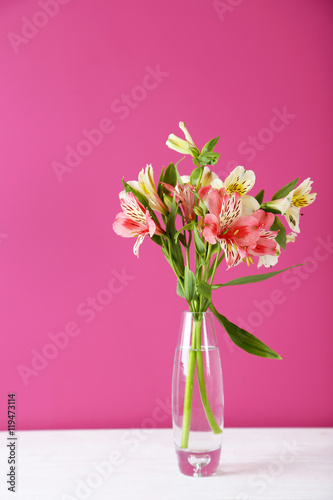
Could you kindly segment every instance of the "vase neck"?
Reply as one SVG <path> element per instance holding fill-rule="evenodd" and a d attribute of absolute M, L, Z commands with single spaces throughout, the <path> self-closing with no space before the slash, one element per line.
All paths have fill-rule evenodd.
<path fill-rule="evenodd" d="M 204 312 L 200 313 L 196 312 L 183 312 L 178 342 L 178 346 L 183 349 L 211 349 L 217 347 L 213 315 L 211 312 Z"/>

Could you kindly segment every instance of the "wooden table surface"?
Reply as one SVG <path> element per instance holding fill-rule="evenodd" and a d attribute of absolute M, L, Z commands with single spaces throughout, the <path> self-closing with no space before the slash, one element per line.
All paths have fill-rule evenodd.
<path fill-rule="evenodd" d="M 20 500 L 120 500 L 124 499 L 145 500 L 258 500 L 333 500 L 333 429 L 323 428 L 225 428 L 221 460 L 217 475 L 209 478 L 195 478 L 184 476 L 179 472 L 174 451 L 171 429 L 85 430 L 51 431 L 17 431 L 16 436 L 16 494 L 7 490 L 6 475 L 9 471 L 8 458 L 8 433 L 0 432 L 0 498 Z"/>

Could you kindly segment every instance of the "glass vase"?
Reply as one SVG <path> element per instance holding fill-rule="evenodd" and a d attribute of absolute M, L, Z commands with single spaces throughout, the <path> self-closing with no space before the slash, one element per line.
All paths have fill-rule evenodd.
<path fill-rule="evenodd" d="M 216 474 L 219 463 L 222 442 L 224 407 L 222 372 L 219 352 L 216 339 L 213 314 L 209 312 L 199 313 L 183 312 L 179 338 L 175 354 L 172 384 L 172 411 L 174 442 L 180 471 L 184 474 L 196 477 L 210 476 Z"/>

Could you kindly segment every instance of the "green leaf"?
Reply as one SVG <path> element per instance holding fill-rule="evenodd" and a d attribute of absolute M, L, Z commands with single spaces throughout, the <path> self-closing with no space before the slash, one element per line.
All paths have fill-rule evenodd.
<path fill-rule="evenodd" d="M 211 300 L 211 285 L 207 283 L 202 281 L 197 286 L 197 293 L 202 295 L 206 298 L 210 300 Z"/>
<path fill-rule="evenodd" d="M 278 354 L 253 335 L 245 330 L 239 327 L 231 322 L 224 316 L 219 313 L 211 303 L 209 307 L 214 315 L 220 323 L 224 328 L 231 339 L 237 346 L 249 353 L 258 356 L 267 358 L 278 359 L 282 359 L 279 354 Z"/>
<path fill-rule="evenodd" d="M 219 158 L 220 154 L 218 153 L 210 152 L 212 153 L 206 152 L 208 153 L 203 153 L 199 155 L 196 159 L 201 165 L 215 165 L 217 162 Z"/>
<path fill-rule="evenodd" d="M 272 201 L 275 200 L 279 199 L 284 198 L 294 189 L 299 179 L 300 178 L 298 178 L 293 181 L 289 183 L 283 187 L 273 195 L 272 200 Z"/>
<path fill-rule="evenodd" d="M 195 275 L 196 279 L 196 282 L 200 282 L 201 280 L 201 271 L 204 263 L 202 260 L 196 267 Z"/>
<path fill-rule="evenodd" d="M 176 232 L 174 236 L 175 240 L 176 242 L 179 236 L 184 230 L 188 230 L 192 229 L 193 223 L 194 222 L 191 222 L 183 226 L 180 230 Z"/>
<path fill-rule="evenodd" d="M 185 277 L 184 281 L 185 293 L 185 298 L 189 304 L 192 300 L 195 293 L 195 277 L 192 271 L 186 266 L 185 269 Z"/>
<path fill-rule="evenodd" d="M 166 230 L 169 235 L 173 238 L 176 232 L 175 222 L 177 214 L 178 207 L 176 201 L 175 196 L 173 196 L 170 212 L 166 225 Z"/>
<path fill-rule="evenodd" d="M 217 137 L 207 142 L 202 149 L 202 153 L 212 152 L 217 143 L 219 139 L 219 137 Z"/>
<path fill-rule="evenodd" d="M 185 298 L 184 291 L 179 279 L 177 281 L 177 293 L 180 297 Z"/>
<path fill-rule="evenodd" d="M 151 240 L 160 246 L 162 246 L 163 245 L 163 241 L 161 237 L 162 236 L 157 235 L 153 235 L 151 238 Z"/>
<path fill-rule="evenodd" d="M 178 207 L 174 195 L 172 202 L 169 216 L 166 225 L 166 231 L 170 238 L 170 258 L 175 271 L 177 275 L 183 277 L 184 275 L 184 261 L 182 252 L 179 241 L 175 242 L 174 237 L 176 233 L 175 221 L 177 215 Z"/>
<path fill-rule="evenodd" d="M 261 205 L 263 201 L 264 195 L 264 189 L 262 189 L 255 197 L 255 198 L 258 202 Z"/>
<path fill-rule="evenodd" d="M 200 177 L 201 171 L 202 171 L 202 167 L 196 167 L 192 172 L 190 177 L 190 181 L 193 186 L 197 183 Z"/>
<path fill-rule="evenodd" d="M 285 250 L 286 248 L 286 229 L 282 222 L 281 221 L 277 216 L 275 216 L 275 220 L 273 224 L 270 229 L 272 231 L 279 231 L 278 234 L 275 239 L 280 246 Z"/>
<path fill-rule="evenodd" d="M 255 275 L 244 277 L 238 278 L 223 284 L 220 284 L 212 285 L 212 289 L 217 289 L 224 286 L 229 286 L 246 284 L 260 282 L 270 278 L 276 275 L 291 269 L 295 267 L 301 266 L 304 264 L 299 264 L 279 271 L 271 272 Z"/>
<path fill-rule="evenodd" d="M 206 253 L 206 249 L 205 245 L 201 239 L 198 232 L 197 228 L 194 224 L 193 226 L 193 231 L 195 247 L 199 255 L 204 256 Z"/>
<path fill-rule="evenodd" d="M 183 277 L 184 275 L 184 261 L 183 256 L 179 242 L 176 244 L 172 244 L 171 242 L 171 260 L 175 271 L 178 277 Z"/>
<path fill-rule="evenodd" d="M 177 182 L 177 170 L 174 164 L 172 163 L 170 163 L 167 168 L 164 175 L 164 179 L 163 182 L 164 182 L 173 186 L 173 187 L 176 186 Z"/>
<path fill-rule="evenodd" d="M 122 180 L 126 193 L 131 192 L 136 196 L 138 200 L 145 208 L 149 208 L 149 203 L 147 198 L 141 193 L 134 188 L 131 187 L 123 178 Z"/>
<path fill-rule="evenodd" d="M 158 184 L 157 192 L 160 198 L 162 195 L 162 193 L 163 187 L 161 183 L 163 182 L 164 174 L 164 167 L 163 165 L 162 169 Z"/>
<path fill-rule="evenodd" d="M 163 246 L 162 245 L 161 249 L 163 253 L 166 258 L 167 261 L 170 262 L 170 256 L 168 250 Z"/>

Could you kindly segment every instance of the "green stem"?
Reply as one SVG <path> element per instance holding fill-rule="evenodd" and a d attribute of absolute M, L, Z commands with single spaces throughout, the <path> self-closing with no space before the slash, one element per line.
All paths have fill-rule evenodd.
<path fill-rule="evenodd" d="M 202 403 L 206 414 L 207 419 L 214 434 L 219 434 L 223 432 L 218 425 L 215 419 L 214 415 L 210 406 L 206 390 L 204 375 L 203 361 L 203 357 L 201 347 L 201 322 L 200 327 L 199 334 L 196 338 L 196 352 L 197 370 L 199 386 Z"/>
<path fill-rule="evenodd" d="M 192 337 L 192 344 L 190 350 L 189 349 L 188 368 L 185 386 L 184 404 L 183 417 L 183 422 L 181 444 L 181 448 L 187 448 L 188 446 L 191 418 L 192 400 L 196 357 L 195 347 L 196 343 L 196 334 L 195 327 L 196 323 L 194 323 Z"/>
<path fill-rule="evenodd" d="M 181 442 L 181 448 L 186 449 L 188 446 L 191 418 L 192 401 L 195 367 L 197 364 L 197 371 L 200 393 L 202 402 L 205 412 L 208 421 L 214 434 L 220 434 L 222 431 L 216 421 L 209 403 L 205 385 L 204 375 L 203 360 L 201 348 L 201 339 L 202 319 L 200 320 L 193 320 L 193 324 L 192 343 L 189 352 L 188 369 L 185 386 L 184 406 L 183 417 L 182 437 Z"/>
<path fill-rule="evenodd" d="M 219 264 L 219 257 L 221 252 L 221 248 L 220 247 L 217 253 L 216 258 L 213 265 L 213 271 L 211 277 L 211 284 L 213 284 L 213 280 L 215 275 L 216 270 Z M 224 253 L 223 256 L 224 258 Z"/>

